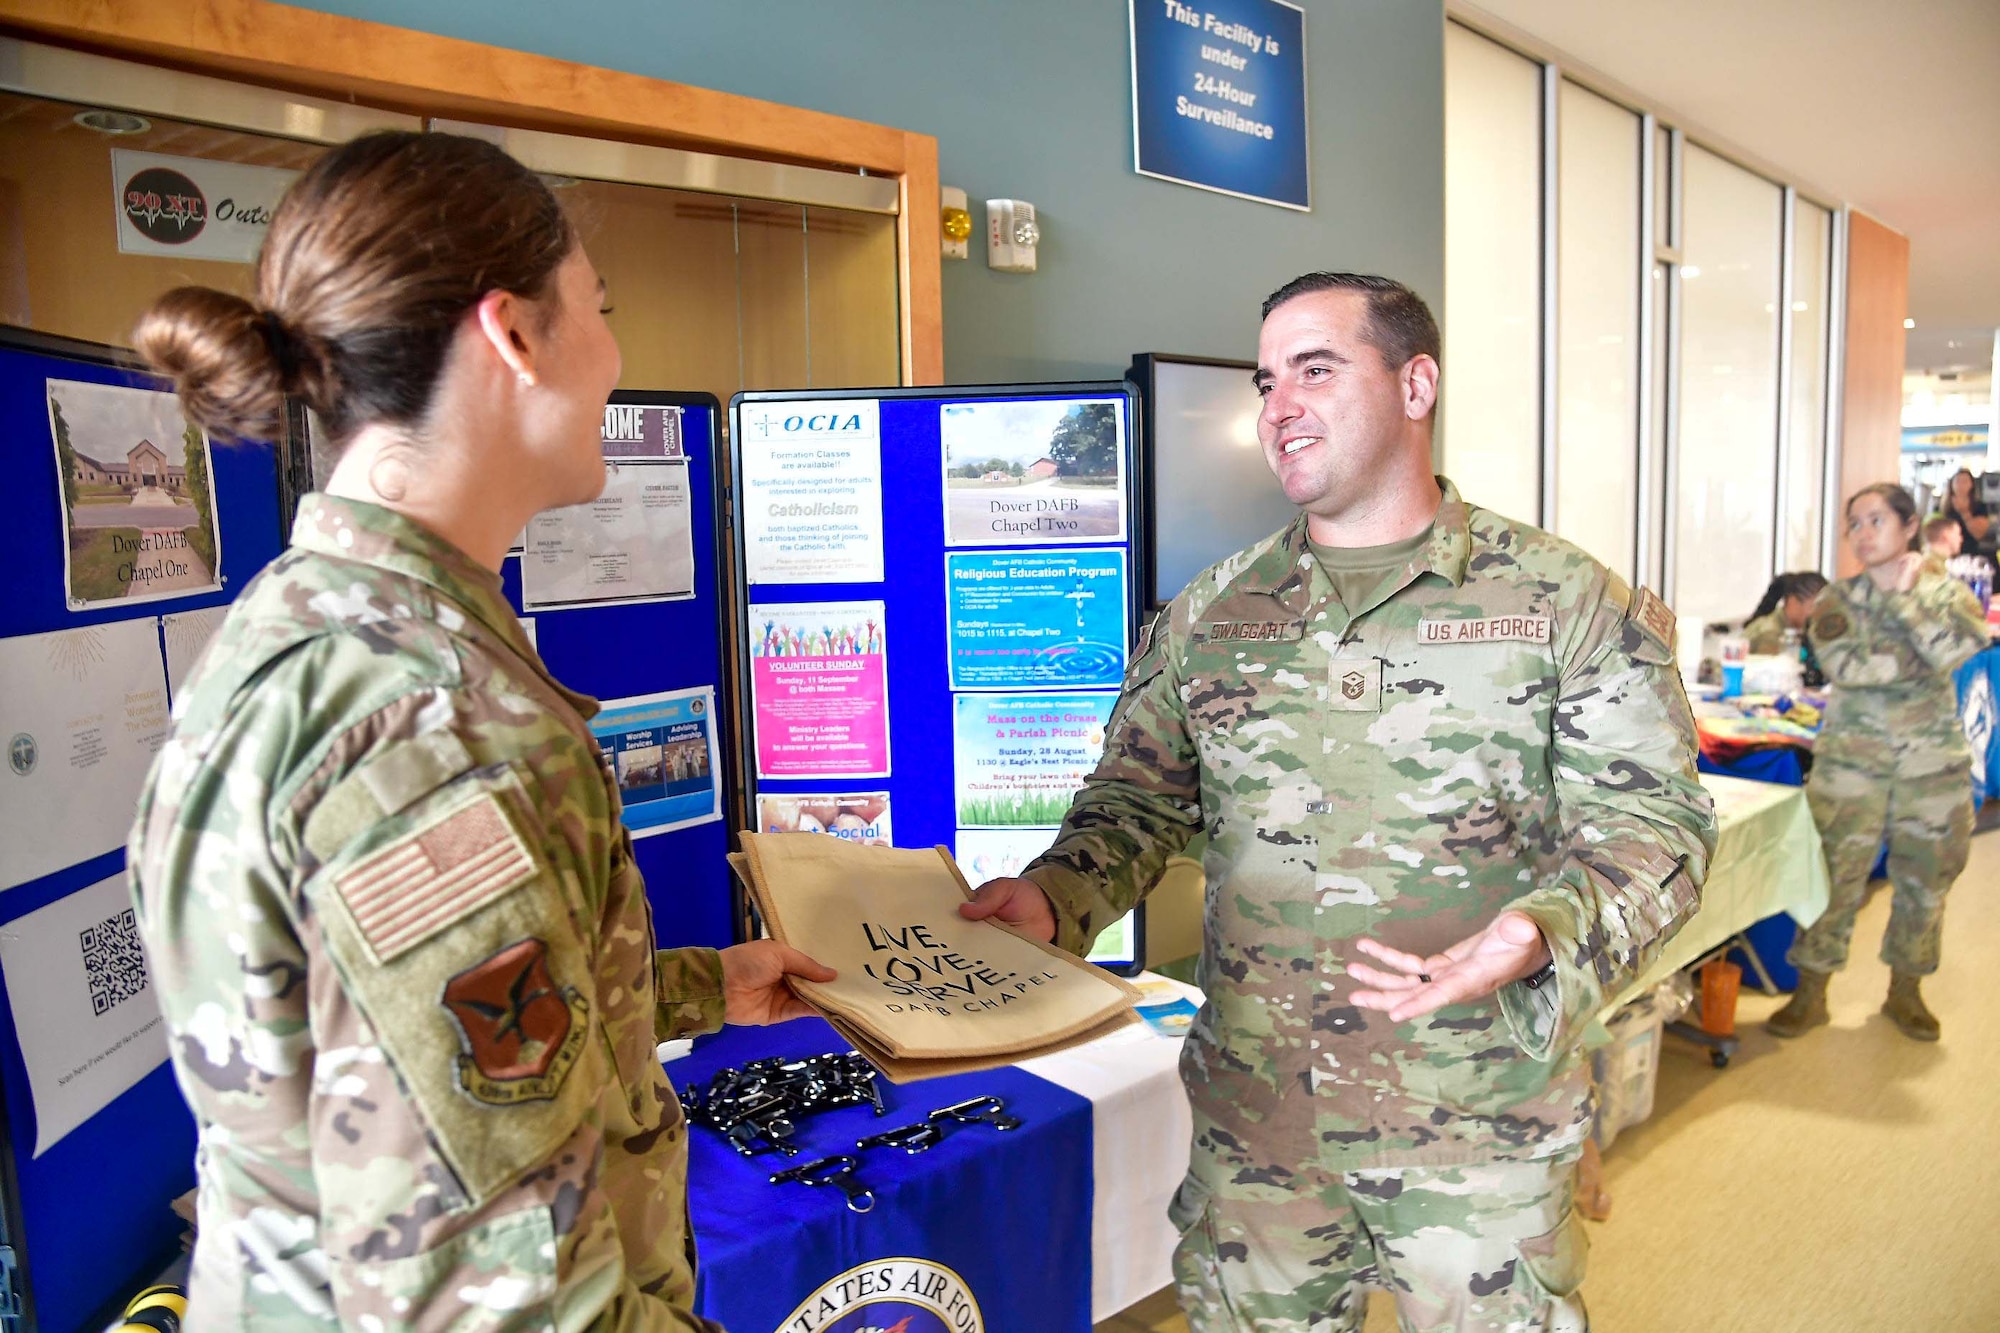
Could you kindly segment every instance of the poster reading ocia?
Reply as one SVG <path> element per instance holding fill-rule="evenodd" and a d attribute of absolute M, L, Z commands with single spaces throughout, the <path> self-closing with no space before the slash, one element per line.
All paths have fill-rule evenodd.
<path fill-rule="evenodd" d="M 634 839 L 720 819 L 721 813 L 714 764 L 714 692 L 711 686 L 607 701 L 589 724 L 604 753 L 613 764 L 622 802 L 624 823 Z"/>
<path fill-rule="evenodd" d="M 1125 478 L 1127 436 L 1123 398 L 1097 400 L 1049 399 L 946 404 L 940 407 L 947 545 L 1049 545 L 1080 541 L 1122 540 L 1126 533 Z"/>
<path fill-rule="evenodd" d="M 741 406 L 739 418 L 745 560 L 749 584 L 880 582 L 884 576 L 882 478 L 877 400 L 811 400 L 791 402 L 751 402 Z"/>
<path fill-rule="evenodd" d="M 751 610 L 752 696 L 759 778 L 808 777 L 874 778 L 890 776 L 884 602 L 854 602 L 752 606 Z"/>
<path fill-rule="evenodd" d="M 1052 827 L 1061 823 L 1075 793 L 1099 762 L 1116 693 L 1013 696 L 968 694 L 954 696 L 955 797 L 960 828 Z"/>
<path fill-rule="evenodd" d="M 208 438 L 186 419 L 173 392 L 50 378 L 46 383 L 50 425 L 66 520 L 64 546 L 67 601 L 71 610 L 187 596 L 219 589 L 220 545 L 211 481 Z"/>
<path fill-rule="evenodd" d="M 1061 551 L 955 552 L 945 557 L 950 639 L 950 683 L 953 690 L 1117 687 L 1125 668 L 1126 595 L 1125 554 L 1117 548 Z"/>

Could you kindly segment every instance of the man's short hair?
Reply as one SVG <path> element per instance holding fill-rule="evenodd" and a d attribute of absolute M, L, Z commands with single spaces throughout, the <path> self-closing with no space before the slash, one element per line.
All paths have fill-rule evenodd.
<path fill-rule="evenodd" d="M 1959 527 L 1956 519 L 1947 515 L 1934 515 L 1923 524 L 1921 531 L 1921 539 L 1927 546 L 1945 533 Z"/>
<path fill-rule="evenodd" d="M 1291 280 L 1264 300 L 1261 317 L 1267 319 L 1276 308 L 1297 297 L 1328 291 L 1355 291 L 1366 297 L 1369 318 L 1364 340 L 1375 347 L 1390 369 L 1398 369 L 1420 353 L 1441 362 L 1439 327 L 1426 303 L 1409 287 L 1388 277 L 1341 272 L 1312 272 Z"/>

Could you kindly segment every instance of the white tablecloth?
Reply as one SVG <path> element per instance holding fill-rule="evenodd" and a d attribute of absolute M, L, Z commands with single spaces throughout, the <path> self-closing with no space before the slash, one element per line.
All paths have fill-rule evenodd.
<path fill-rule="evenodd" d="M 1752 781 L 1722 775 L 1702 774 L 1701 782 L 1715 800 L 1719 836 L 1698 912 L 1668 944 L 1653 966 L 1618 999 L 1622 1005 L 1755 923 L 1784 911 L 1804 926 L 1813 923 L 1825 910 L 1830 893 L 1820 841 L 1802 787 Z"/>
<path fill-rule="evenodd" d="M 1020 1068 L 1088 1099 L 1092 1106 L 1094 1190 L 1092 1208 L 1092 1319 L 1102 1322 L 1171 1282 L 1170 1258 L 1177 1238 L 1166 1217 L 1167 1206 L 1187 1171 L 1192 1127 L 1186 1096 L 1177 1071 L 1182 1039 L 1163 1036 L 1144 1023 L 1129 1026 L 1095 1042 L 1021 1063 Z M 1196 988 L 1148 973 L 1137 979 L 1149 992 L 1147 1004 L 1185 998 L 1198 1006 L 1203 998 Z"/>

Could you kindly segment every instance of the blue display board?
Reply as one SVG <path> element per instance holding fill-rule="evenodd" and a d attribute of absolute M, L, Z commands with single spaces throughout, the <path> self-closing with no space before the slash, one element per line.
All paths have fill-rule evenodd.
<path fill-rule="evenodd" d="M 1144 539 L 1136 390 L 1119 381 L 942 389 L 897 389 L 741 394 L 732 400 L 738 611 L 745 650 L 739 678 L 746 722 L 742 750 L 751 826 L 770 831 L 823 831 L 905 847 L 951 846 L 972 882 L 1016 871 L 1050 842 L 1073 792 L 1103 750 L 1103 719 L 1122 682 L 1128 647 L 1137 634 Z M 1143 956 L 1136 919 L 1102 941 L 1135 963 Z"/>
<path fill-rule="evenodd" d="M 15 1021 L 15 994 L 0 987 L 0 1085 L 5 1111 L 6 1236 L 25 1286 L 30 1326 L 55 1333 L 90 1327 L 106 1303 L 129 1297 L 176 1253 L 183 1225 L 169 1210 L 170 1201 L 193 1186 L 194 1127 L 165 1060 L 37 1156 L 37 1113 Z M 212 443 L 207 455 L 209 510 L 219 528 L 220 588 L 122 605 L 90 594 L 76 600 L 105 602 L 73 609 L 65 572 L 68 518 L 52 434 L 49 382 L 82 387 L 62 389 L 82 454 L 92 398 L 117 398 L 103 390 L 163 390 L 160 379 L 121 366 L 114 349 L 0 329 L 0 473 L 8 499 L 6 523 L 0 523 L 0 566 L 9 571 L 0 605 L 0 639 L 138 620 L 151 624 L 159 650 L 159 616 L 226 604 L 282 547 L 277 453 L 268 445 Z M 124 871 L 124 851 L 99 852 L 0 892 L 0 930 L 18 929 L 21 919 Z M 91 578 L 148 591 L 136 568 L 171 574 L 187 563 L 185 547 L 134 553 L 107 539 L 93 558 L 88 539 L 78 546 L 74 587 L 88 592 Z M 88 458 L 82 465 L 105 501 L 152 457 L 135 439 L 128 458 Z M 169 473 L 150 478 L 164 490 L 184 494 L 186 479 Z M 177 439 L 155 441 L 178 453 Z"/>
<path fill-rule="evenodd" d="M 736 915 L 726 861 L 735 805 L 734 756 L 737 744 L 726 696 L 721 570 L 724 562 L 718 466 L 721 408 L 713 395 L 620 390 L 607 417 L 606 455 L 633 454 L 610 437 L 619 406 L 669 408 L 679 415 L 679 451 L 685 458 L 692 552 L 691 595 L 681 600 L 609 602 L 552 609 L 523 608 L 523 561 L 534 558 L 533 549 L 505 560 L 502 585 L 513 607 L 533 623 L 538 650 L 554 676 L 568 688 L 608 702 L 669 694 L 679 698 L 604 712 L 594 725 L 602 746 L 620 772 L 637 861 L 646 883 L 660 946 L 726 946 L 737 941 Z M 648 741 L 664 752 L 659 771 L 621 766 Z M 703 689 L 711 691 L 709 745 L 697 709 Z M 697 757 L 706 749 L 706 763 L 684 763 L 677 775 L 671 757 L 678 747 Z M 703 790 L 715 792 L 717 817 L 701 820 Z"/>
<path fill-rule="evenodd" d="M 1130 0 L 1136 170 L 1142 174 L 1288 208 L 1309 210 L 1310 195 L 1304 10 L 1281 0 Z"/>

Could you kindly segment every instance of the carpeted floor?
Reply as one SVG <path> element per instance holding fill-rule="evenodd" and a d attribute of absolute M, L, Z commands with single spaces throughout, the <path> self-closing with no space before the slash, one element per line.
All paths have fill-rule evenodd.
<path fill-rule="evenodd" d="M 1789 1333 L 1888 1333 L 2000 1329 L 2000 984 L 2000 832 L 1979 835 L 1948 909 L 1943 970 L 1926 984 L 1926 998 L 1943 1023 L 1944 1041 L 1933 1046 L 1908 1041 L 1877 1012 L 1887 986 L 1887 969 L 1875 956 L 1890 904 L 1885 884 L 1860 915 L 1854 959 L 1830 987 L 1834 1023 L 1789 1043 L 1769 1037 L 1760 1023 L 1782 1001 L 1747 992 L 1738 1011 L 1743 1048 L 1725 1071 L 1712 1068 L 1705 1053 L 1668 1037 L 1651 1120 L 1622 1134 L 1604 1160 L 1614 1206 L 1609 1221 L 1594 1225 L 1586 1295 L 1598 1333 L 1666 1333 L 1707 1326 Z M 1185 1333 L 1168 1293 L 1099 1326 L 1099 1333 Z M 1394 1333 L 1386 1297 L 1376 1295 L 1366 1333 Z"/>

